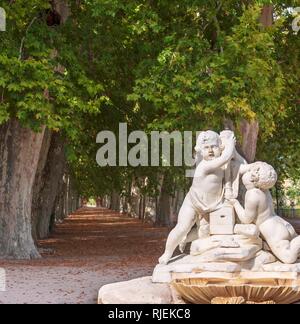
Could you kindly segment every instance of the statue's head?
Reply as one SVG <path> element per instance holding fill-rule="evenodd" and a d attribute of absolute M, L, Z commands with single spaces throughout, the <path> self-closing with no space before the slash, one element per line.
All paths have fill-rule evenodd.
<path fill-rule="evenodd" d="M 244 174 L 243 178 L 243 182 L 247 189 L 251 185 L 259 189 L 264 190 L 268 190 L 272 188 L 276 184 L 278 177 L 276 172 L 274 168 L 270 165 L 264 162 L 258 162 L 248 165 L 248 171 Z"/>
<path fill-rule="evenodd" d="M 197 143 L 195 149 L 196 152 L 201 154 L 204 160 L 212 160 L 218 157 L 220 157 L 224 148 L 222 145 L 222 142 L 220 136 L 216 132 L 210 131 L 204 131 L 206 132 L 201 132 L 197 140 Z"/>

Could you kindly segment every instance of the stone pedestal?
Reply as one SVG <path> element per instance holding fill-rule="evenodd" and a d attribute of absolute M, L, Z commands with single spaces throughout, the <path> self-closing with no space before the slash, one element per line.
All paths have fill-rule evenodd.
<path fill-rule="evenodd" d="M 210 214 L 209 225 L 210 223 L 210 234 L 213 235 L 230 235 L 234 234 L 235 219 L 235 215 L 234 208 L 231 206 L 226 206 L 211 213 Z"/>
<path fill-rule="evenodd" d="M 298 273 L 294 272 L 279 273 L 277 272 L 252 272 L 234 273 L 230 274 L 226 273 L 217 273 L 204 272 L 192 274 L 174 274 L 172 277 L 172 285 L 183 299 L 188 303 L 199 304 L 291 304 L 300 301 L 300 277 Z"/>

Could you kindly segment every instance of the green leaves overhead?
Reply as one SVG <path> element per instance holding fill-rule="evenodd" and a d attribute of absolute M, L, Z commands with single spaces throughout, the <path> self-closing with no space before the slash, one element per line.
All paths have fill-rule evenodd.
<path fill-rule="evenodd" d="M 105 95 L 103 86 L 87 77 L 85 69 L 75 57 L 73 61 L 74 65 L 68 65 L 68 58 L 75 56 L 73 51 L 67 52 L 61 42 L 65 29 L 61 26 L 48 26 L 47 22 L 52 9 L 48 1 L 38 0 L 25 2 L 21 1 L 15 1 L 5 7 L 8 17 L 8 25 L 7 32 L 0 34 L 1 39 L 0 46 L 0 92 L 1 96 L 0 105 L 0 123 L 4 122 L 10 117 L 16 117 L 24 124 L 37 130 L 42 125 L 46 125 L 51 129 L 64 131 L 73 139 L 75 135 L 74 131 L 85 114 L 96 114 L 100 112 L 101 106 L 109 101 L 108 97 Z"/>
<path fill-rule="evenodd" d="M 147 76 L 138 80 L 135 87 L 134 92 L 130 99 L 140 100 L 140 107 L 142 100 L 152 102 L 155 107 L 163 110 L 167 120 L 174 118 L 174 124 L 170 127 L 189 127 L 196 128 L 199 118 L 206 121 L 211 120 L 208 125 L 222 125 L 224 118 L 230 118 L 238 124 L 241 119 L 251 120 L 256 118 L 260 122 L 264 135 L 269 136 L 275 129 L 275 120 L 285 116 L 283 100 L 286 84 L 282 71 L 276 60 L 276 53 L 274 41 L 274 29 L 263 30 L 259 20 L 261 12 L 261 7 L 252 7 L 245 11 L 238 24 L 221 32 L 217 48 L 212 48 L 208 38 L 200 31 L 196 32 L 196 26 L 190 25 L 190 32 L 186 35 L 179 37 L 169 36 L 165 38 L 165 47 L 158 56 L 156 64 L 152 67 Z M 180 125 L 174 117 L 180 115 Z"/>
<path fill-rule="evenodd" d="M 4 3 L 8 18 L 7 32 L 0 34 L 0 124 L 12 117 L 18 118 L 22 123 L 35 129 L 45 125 L 64 134 L 68 144 L 68 155 L 79 184 L 86 194 L 102 192 L 104 187 L 122 189 L 128 186 L 128 177 L 149 177 L 149 192 L 155 192 L 155 183 L 161 170 L 120 168 L 101 169 L 96 165 L 95 158 L 97 150 L 95 139 L 98 132 L 105 129 L 117 132 L 119 122 L 127 122 L 129 130 L 189 130 L 193 131 L 210 128 L 221 130 L 225 119 L 231 119 L 237 126 L 242 119 L 258 120 L 260 125 L 259 156 L 269 161 L 284 159 L 290 163 L 296 159 L 282 138 L 290 139 L 299 133 L 299 38 L 291 29 L 292 16 L 290 8 L 297 5 L 297 1 L 248 1 L 228 0 L 218 1 L 196 0 L 93 0 L 69 1 L 71 14 L 64 25 L 49 25 L 49 15 L 53 10 L 48 0 L 17 0 Z M 273 27 L 265 29 L 260 22 L 262 6 L 270 3 L 274 4 L 275 18 Z M 183 184 L 182 170 L 174 169 L 170 173 Z M 299 144 L 292 142 L 293 152 L 299 152 Z M 272 147 L 272 153 L 266 154 L 268 147 Z M 291 128 L 286 134 L 284 128 Z"/>

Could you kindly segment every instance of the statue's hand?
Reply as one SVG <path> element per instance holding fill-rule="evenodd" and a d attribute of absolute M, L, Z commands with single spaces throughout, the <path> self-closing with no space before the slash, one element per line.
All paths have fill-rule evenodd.
<path fill-rule="evenodd" d="M 236 207 L 234 206 L 240 202 L 236 199 L 229 199 L 228 202 L 234 207 Z"/>
<path fill-rule="evenodd" d="M 224 144 L 229 143 L 235 142 L 233 143 L 236 144 L 236 138 L 234 132 L 229 130 L 228 130 L 221 132 L 220 136 L 222 140 L 222 141 Z"/>
<path fill-rule="evenodd" d="M 229 200 L 233 199 L 233 192 L 231 188 L 229 188 L 225 190 L 225 198 L 227 201 L 231 201 Z"/>

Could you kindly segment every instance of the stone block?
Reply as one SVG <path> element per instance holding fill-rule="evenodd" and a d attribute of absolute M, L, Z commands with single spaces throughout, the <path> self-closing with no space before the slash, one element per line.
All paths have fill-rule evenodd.
<path fill-rule="evenodd" d="M 213 235 L 230 235 L 234 234 L 235 218 L 235 214 L 234 210 L 232 206 L 225 206 L 218 210 L 210 213 L 210 234 Z"/>

